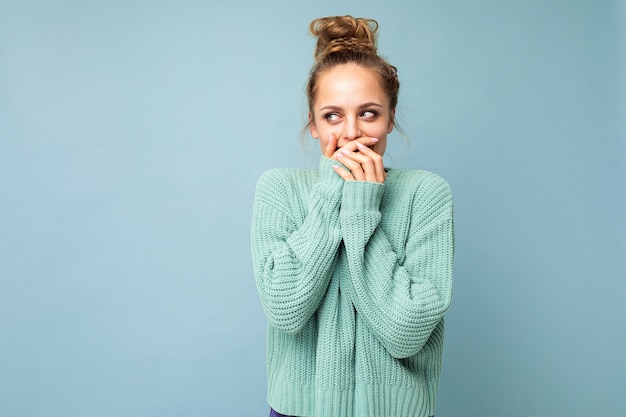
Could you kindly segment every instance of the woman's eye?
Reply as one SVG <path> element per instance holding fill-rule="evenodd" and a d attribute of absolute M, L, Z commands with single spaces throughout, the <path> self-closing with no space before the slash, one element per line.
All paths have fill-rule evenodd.
<path fill-rule="evenodd" d="M 364 111 L 363 111 L 360 116 L 366 119 L 370 119 L 374 118 L 379 114 L 375 111 L 370 110 Z"/>
<path fill-rule="evenodd" d="M 324 118 L 329 121 L 335 121 L 339 120 L 339 115 L 336 113 L 328 113 L 324 115 Z"/>

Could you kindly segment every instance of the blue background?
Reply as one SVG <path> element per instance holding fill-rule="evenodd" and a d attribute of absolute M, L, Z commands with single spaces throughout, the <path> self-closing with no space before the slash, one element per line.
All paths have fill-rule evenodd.
<path fill-rule="evenodd" d="M 308 23 L 315 17 L 348 13 L 377 19 L 380 24 L 380 52 L 398 67 L 402 86 L 398 113 L 410 141 L 395 133 L 390 137 L 387 165 L 436 171 L 450 182 L 455 193 L 456 236 L 455 299 L 448 315 L 444 364 L 437 416 L 625 416 L 624 389 L 626 385 L 626 289 L 626 117 L 626 7 L 624 1 L 567 0 L 333 1 L 70 1 L 0 0 L 0 416 L 265 416 L 265 319 L 254 287 L 249 250 L 249 227 L 256 178 L 271 167 L 316 166 L 319 152 L 314 141 L 303 147 L 298 139 L 307 114 L 302 90 L 312 61 L 313 39 L 307 35 Z"/>

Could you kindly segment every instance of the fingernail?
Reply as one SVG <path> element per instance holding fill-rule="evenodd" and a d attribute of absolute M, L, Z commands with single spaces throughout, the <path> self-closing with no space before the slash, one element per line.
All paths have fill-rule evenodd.
<path fill-rule="evenodd" d="M 357 144 L 357 147 L 362 148 L 363 148 L 366 146 L 361 143 L 359 141 Z"/>
<path fill-rule="evenodd" d="M 371 142 L 375 143 L 379 141 L 379 139 L 377 138 L 371 138 Z"/>
<path fill-rule="evenodd" d="M 351 152 L 348 150 L 344 150 L 341 152 L 345 155 L 349 155 Z"/>

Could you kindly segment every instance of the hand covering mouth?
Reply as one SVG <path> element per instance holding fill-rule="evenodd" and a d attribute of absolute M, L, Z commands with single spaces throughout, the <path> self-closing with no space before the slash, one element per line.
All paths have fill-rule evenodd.
<path fill-rule="evenodd" d="M 372 144 L 370 145 L 366 145 L 366 147 L 373 150 L 373 149 L 375 145 L 376 144 Z M 335 153 L 336 152 L 342 149 L 344 147 L 338 147 L 335 149 Z M 354 152 L 358 152 L 358 148 L 354 150 Z"/>

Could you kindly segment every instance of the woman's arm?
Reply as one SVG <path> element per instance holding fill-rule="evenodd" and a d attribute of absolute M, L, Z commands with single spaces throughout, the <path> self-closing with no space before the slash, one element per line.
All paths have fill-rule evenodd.
<path fill-rule="evenodd" d="M 420 350 L 449 307 L 452 289 L 453 235 L 452 200 L 449 187 L 445 181 L 433 175 L 419 185 L 413 200 L 411 218 L 413 223 L 406 242 L 404 259 L 399 260 L 383 230 L 378 226 L 381 218 L 379 208 L 383 185 L 363 182 L 347 182 L 344 188 L 341 213 L 341 229 L 347 253 L 350 274 L 340 284 L 342 289 L 347 290 L 357 311 L 364 319 L 370 329 L 391 355 L 397 358 L 411 357 Z"/>
<path fill-rule="evenodd" d="M 329 283 L 341 239 L 339 219 L 339 209 L 343 180 L 336 175 L 333 169 L 334 161 L 323 157 L 320 163 L 319 181 L 312 186 L 305 208 L 301 206 L 296 190 L 306 186 L 302 178 L 296 176 L 288 177 L 285 170 L 271 170 L 262 175 L 257 184 L 251 230 L 251 247 L 255 277 L 262 304 L 270 324 L 279 330 L 292 333 L 298 332 L 307 322 L 319 306 Z"/>

